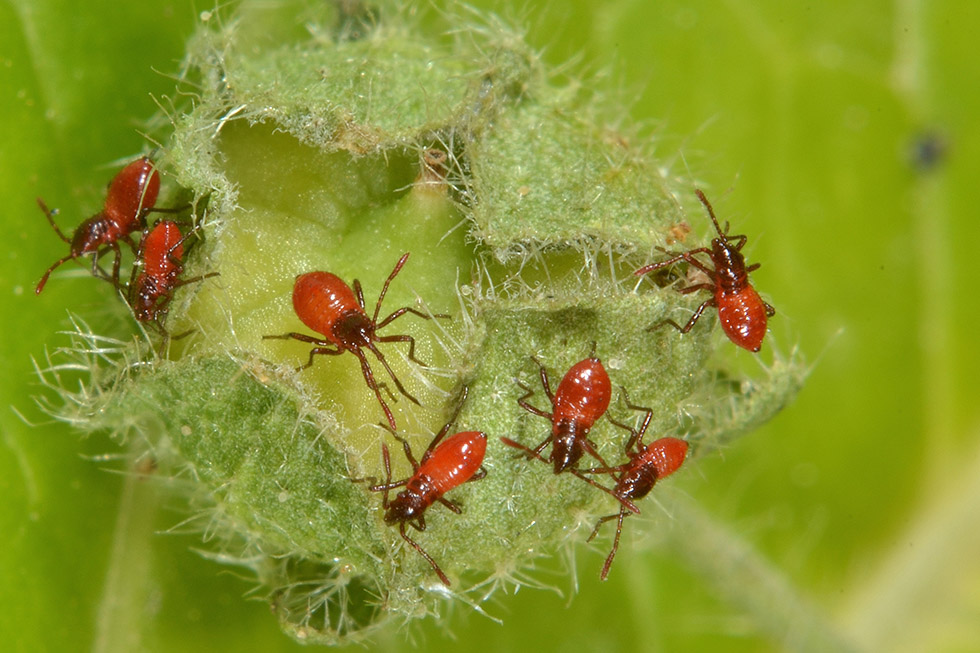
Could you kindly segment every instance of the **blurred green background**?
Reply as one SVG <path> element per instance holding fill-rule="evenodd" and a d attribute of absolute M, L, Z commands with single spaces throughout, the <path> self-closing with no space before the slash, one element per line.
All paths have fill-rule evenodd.
<path fill-rule="evenodd" d="M 527 25 L 529 41 L 569 73 L 620 97 L 629 120 L 643 124 L 671 172 L 705 188 L 719 215 L 749 235 L 748 258 L 765 263 L 752 280 L 778 310 L 762 360 L 798 345 L 814 363 L 813 375 L 796 403 L 765 428 L 679 475 L 671 484 L 772 563 L 773 570 L 842 633 L 870 650 L 967 651 L 980 646 L 980 359 L 975 243 L 980 242 L 980 183 L 980 69 L 977 54 L 980 3 L 917 0 L 807 3 L 570 0 L 529 8 L 525 2 L 476 2 Z M 182 520 L 179 501 L 110 471 L 119 465 L 90 458 L 119 450 L 104 437 L 80 441 L 68 426 L 50 423 L 31 400 L 40 391 L 30 360 L 65 342 L 53 332 L 69 327 L 66 308 L 99 321 L 110 298 L 107 285 L 57 278 L 38 299 L 32 289 L 45 267 L 65 252 L 33 202 L 38 194 L 62 209 L 61 223 L 70 227 L 96 211 L 115 167 L 143 149 L 142 126 L 157 110 L 152 98 L 173 93 L 173 73 L 202 5 L 189 1 L 138 3 L 5 0 L 0 4 L 0 191 L 4 245 L 0 260 L 0 364 L 0 639 L 8 650 L 292 650 L 263 602 L 244 598 L 251 586 L 237 572 L 199 557 L 193 535 L 157 534 Z M 444 619 L 409 631 L 416 643 L 434 650 L 778 650 L 799 644 L 791 634 L 768 631 L 757 607 L 721 599 L 726 581 L 662 548 L 642 551 L 642 530 L 631 523 L 609 583 L 596 578 L 605 551 L 579 551 L 579 593 L 571 599 L 530 589 L 485 605 L 502 626 L 460 606 Z M 762 373 L 753 356 L 725 344 L 720 354 L 751 374 Z M 378 637 L 378 650 L 404 648 L 404 632 Z M 707 234 L 700 213 L 690 214 L 695 233 Z"/>

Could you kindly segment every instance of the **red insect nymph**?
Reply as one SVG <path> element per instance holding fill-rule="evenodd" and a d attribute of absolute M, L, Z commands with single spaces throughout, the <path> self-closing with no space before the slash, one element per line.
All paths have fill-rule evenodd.
<path fill-rule="evenodd" d="M 61 239 L 70 244 L 69 254 L 55 262 L 43 275 L 34 292 L 38 294 L 42 291 L 52 271 L 66 261 L 94 253 L 92 267 L 93 275 L 105 277 L 98 265 L 98 258 L 108 250 L 112 250 L 115 256 L 112 275 L 108 278 L 118 286 L 121 257 L 118 241 L 123 241 L 135 250 L 136 246 L 130 237 L 131 233 L 144 229 L 145 217 L 150 211 L 169 212 L 154 208 L 160 187 L 160 179 L 152 161 L 146 156 L 130 163 L 117 174 L 110 183 L 102 211 L 81 223 L 75 230 L 71 239 L 64 235 L 53 219 L 56 210 L 50 210 L 39 197 L 37 201 L 52 227 Z"/>
<path fill-rule="evenodd" d="M 613 546 L 600 573 L 601 580 L 605 580 L 618 549 L 624 518 L 630 514 L 640 512 L 633 502 L 647 496 L 657 482 L 678 470 L 685 460 L 688 450 L 688 443 L 678 438 L 663 437 L 644 447 L 642 440 L 651 420 L 652 413 L 650 409 L 630 404 L 627 394 L 626 403 L 630 408 L 644 411 L 646 416 L 638 431 L 618 422 L 614 423 L 631 431 L 631 436 L 626 445 L 625 450 L 629 460 L 624 464 L 614 467 L 602 467 L 585 470 L 572 470 L 581 478 L 615 497 L 621 504 L 618 513 L 600 518 L 588 540 L 592 540 L 605 522 L 618 517 L 618 524 Z M 616 482 L 615 487 L 611 490 L 596 483 L 583 475 L 609 473 Z"/>
<path fill-rule="evenodd" d="M 397 482 L 391 482 L 390 456 L 387 445 L 383 444 L 382 449 L 386 480 L 384 484 L 371 486 L 369 490 L 383 492 L 384 522 L 390 525 L 398 524 L 401 537 L 419 553 L 431 566 L 445 585 L 450 586 L 450 581 L 432 557 L 417 543 L 408 536 L 405 529 L 407 523 L 420 532 L 426 530 L 424 515 L 427 508 L 437 501 L 459 515 L 462 511 L 456 504 L 444 498 L 445 493 L 467 482 L 484 478 L 486 472 L 482 467 L 487 441 L 485 433 L 477 431 L 460 432 L 442 441 L 457 418 L 466 394 L 464 390 L 463 398 L 453 416 L 433 439 L 424 453 L 420 462 L 415 460 L 407 440 L 395 434 L 396 438 L 402 443 L 405 455 L 414 470 L 412 476 Z M 389 501 L 389 491 L 399 487 L 406 488 Z"/>
<path fill-rule="evenodd" d="M 172 297 L 172 293 L 182 269 L 183 247 L 183 237 L 177 224 L 171 221 L 161 221 L 141 240 L 138 257 L 143 263 L 142 271 L 129 286 L 129 300 L 137 320 L 143 322 L 155 321 L 160 313 L 165 313 Z"/>
<path fill-rule="evenodd" d="M 523 450 L 532 457 L 540 457 L 540 452 L 551 442 L 552 448 L 550 459 L 556 475 L 574 466 L 586 451 L 605 465 L 587 436 L 593 425 L 608 410 L 611 394 L 611 383 L 601 361 L 594 357 L 594 348 L 591 356 L 572 366 L 552 394 L 547 372 L 539 363 L 541 382 L 553 408 L 551 413 L 541 410 L 526 402 L 533 394 L 533 390 L 522 385 L 526 393 L 517 401 L 520 406 L 531 413 L 548 419 L 552 424 L 552 433 L 533 450 L 508 438 L 501 438 L 505 444 Z"/>
<path fill-rule="evenodd" d="M 709 278 L 708 282 L 686 286 L 678 291 L 685 294 L 705 290 L 713 291 L 713 296 L 701 304 L 683 328 L 670 319 L 659 322 L 650 328 L 657 328 L 665 324 L 669 324 L 683 333 L 688 333 L 708 306 L 717 306 L 722 329 L 733 343 L 754 352 L 759 352 L 767 329 L 767 318 L 775 315 L 775 309 L 761 298 L 749 282 L 748 274 L 761 266 L 757 263 L 747 267 L 741 251 L 747 240 L 746 235 L 727 236 L 728 225 L 722 230 L 707 199 L 700 190 L 695 190 L 696 195 L 706 208 L 718 234 L 712 241 L 711 248 L 702 247 L 679 253 L 668 252 L 672 258 L 640 268 L 634 274 L 643 275 L 666 267 L 683 260 L 705 273 Z M 714 266 L 713 270 L 694 256 L 700 253 L 708 254 Z"/>
<path fill-rule="evenodd" d="M 381 393 L 363 349 L 370 350 L 382 364 L 401 394 L 415 403 L 420 403 L 403 386 L 376 345 L 377 342 L 409 342 L 408 358 L 421 365 L 425 365 L 414 356 L 415 342 L 411 335 L 377 335 L 378 331 L 406 313 L 411 313 L 426 319 L 448 315 L 428 315 L 410 307 L 402 307 L 378 322 L 378 317 L 383 300 L 390 284 L 407 260 L 409 253 L 405 253 L 399 260 L 385 282 L 376 304 L 373 317 L 367 315 L 364 309 L 364 300 L 360 282 L 354 279 L 353 289 L 333 273 L 319 271 L 302 274 L 296 278 L 292 297 L 295 313 L 307 327 L 323 335 L 325 339 L 294 332 L 281 335 L 265 335 L 262 339 L 294 339 L 316 345 L 310 352 L 308 362 L 299 369 L 310 368 L 316 355 L 338 355 L 348 350 L 359 359 L 365 381 L 376 396 L 392 429 L 397 429 L 394 418 Z"/>
<path fill-rule="evenodd" d="M 159 222 L 142 237 L 136 259 L 141 262 L 142 268 L 134 266 L 133 275 L 128 287 L 127 296 L 135 318 L 141 322 L 155 324 L 160 332 L 167 335 L 162 322 L 167 313 L 175 291 L 178 287 L 210 277 L 217 276 L 216 272 L 183 280 L 179 278 L 183 271 L 184 243 L 190 234 L 182 235 L 176 222 L 167 219 Z"/>

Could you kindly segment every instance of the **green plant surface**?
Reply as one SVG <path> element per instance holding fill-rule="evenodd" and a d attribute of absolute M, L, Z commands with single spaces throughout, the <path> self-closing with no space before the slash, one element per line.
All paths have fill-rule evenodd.
<path fill-rule="evenodd" d="M 798 346 L 816 363 L 797 402 L 767 426 L 695 461 L 658 496 L 666 511 L 653 522 L 628 524 L 610 582 L 596 577 L 610 540 L 577 551 L 577 591 L 572 599 L 530 589 L 478 605 L 501 625 L 463 605 L 448 606 L 439 620 L 376 635 L 377 649 L 403 647 L 406 637 L 425 645 L 519 649 L 815 650 L 839 636 L 866 650 L 967 650 L 976 640 L 978 515 L 977 358 L 972 329 L 979 313 L 968 275 L 980 145 L 971 28 L 980 16 L 960 3 L 874 3 L 825 5 L 644 3 L 638 0 L 612 3 L 575 2 L 524 14 L 530 44 L 563 68 L 573 81 L 618 97 L 629 112 L 607 116 L 613 130 L 633 120 L 651 126 L 630 139 L 654 139 L 665 169 L 707 192 L 721 218 L 749 236 L 748 257 L 764 264 L 752 279 L 777 310 L 762 361 Z M 98 328 L 120 328 L 109 287 L 75 275 L 56 276 L 40 298 L 31 291 L 43 269 L 64 252 L 33 203 L 37 194 L 59 207 L 66 226 L 96 211 L 110 171 L 146 146 L 141 130 L 160 136 L 163 125 L 139 122 L 158 111 L 150 98 L 173 94 L 174 81 L 153 71 L 175 71 L 201 8 L 182 3 L 72 5 L 12 1 L 0 5 L 0 197 L 5 198 L 8 253 L 0 265 L 5 332 L 0 351 L 4 366 L 0 459 L 0 533 L 0 639 L 19 649 L 291 650 L 264 602 L 242 600 L 253 584 L 196 554 L 201 538 L 165 481 L 136 475 L 111 458 L 121 447 L 98 434 L 81 441 L 69 426 L 54 423 L 32 403 L 40 389 L 30 361 L 66 344 L 67 308 Z M 717 357 L 755 377 L 765 377 L 754 356 L 733 347 L 718 332 Z M 569 593 L 576 584 L 559 559 L 534 574 Z M 684 200 L 694 234 L 708 235 L 707 223 L 690 194 Z M 935 163 L 911 157 L 917 143 L 942 144 Z M 425 269 L 425 258 L 414 253 L 406 269 Z M 557 140 L 567 116 L 553 116 Z M 371 261 L 385 274 L 393 261 Z"/>

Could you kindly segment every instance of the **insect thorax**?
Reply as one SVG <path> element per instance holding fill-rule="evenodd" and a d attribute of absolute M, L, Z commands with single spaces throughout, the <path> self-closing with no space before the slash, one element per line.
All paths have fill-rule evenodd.
<path fill-rule="evenodd" d="M 345 348 L 367 347 L 374 338 L 375 325 L 366 314 L 358 310 L 349 310 L 334 322 L 332 329 L 332 340 L 337 344 Z"/>

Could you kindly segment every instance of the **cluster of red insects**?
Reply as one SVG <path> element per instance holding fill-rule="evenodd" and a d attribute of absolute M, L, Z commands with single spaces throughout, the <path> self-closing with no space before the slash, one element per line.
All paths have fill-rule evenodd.
<path fill-rule="evenodd" d="M 428 562 L 445 586 L 451 583 L 434 559 L 406 533 L 406 525 L 425 531 L 425 509 L 437 502 L 460 514 L 460 508 L 443 495 L 464 483 L 483 478 L 487 434 L 469 430 L 446 437 L 459 416 L 468 391 L 465 387 L 451 418 L 434 437 L 419 461 L 413 455 L 408 441 L 398 435 L 394 417 L 383 397 L 364 350 L 368 350 L 379 360 L 400 393 L 414 403 L 420 403 L 404 387 L 375 343 L 409 342 L 408 358 L 419 364 L 412 335 L 378 335 L 378 331 L 409 312 L 424 319 L 447 318 L 403 306 L 379 321 L 383 298 L 410 255 L 403 254 L 385 281 L 371 317 L 367 316 L 361 283 L 354 279 L 353 288 L 332 273 L 314 270 L 295 279 L 292 300 L 298 318 L 323 338 L 295 332 L 262 337 L 266 339 L 293 339 L 314 345 L 302 370 L 312 366 L 316 355 L 339 355 L 348 350 L 359 359 L 365 381 L 378 400 L 394 438 L 400 442 L 413 471 L 410 477 L 392 482 L 388 445 L 381 443 L 386 481 L 369 485 L 369 490 L 383 493 L 384 522 L 399 525 L 400 536 Z M 606 521 L 618 519 L 614 543 L 599 576 L 606 579 L 618 548 L 625 517 L 641 512 L 634 502 L 645 497 L 659 480 L 675 472 L 686 459 L 688 443 L 676 437 L 662 437 L 644 446 L 643 440 L 652 417 L 651 409 L 632 404 L 625 388 L 621 391 L 627 407 L 645 415 L 638 430 L 609 418 L 613 424 L 630 432 L 625 448 L 626 462 L 609 466 L 589 438 L 589 432 L 609 407 L 613 387 L 593 345 L 590 356 L 570 367 L 553 393 L 545 367 L 538 362 L 541 384 L 551 404 L 551 413 L 528 403 L 535 391 L 520 383 L 525 393 L 516 401 L 521 408 L 552 423 L 551 433 L 534 449 L 505 437 L 501 442 L 522 452 L 523 456 L 552 465 L 555 474 L 568 472 L 618 500 L 619 512 L 600 518 L 588 539 L 592 540 Z M 213 275 L 180 280 L 185 239 L 174 220 L 162 220 L 148 228 L 145 217 L 151 212 L 176 212 L 182 209 L 155 209 L 160 180 L 149 158 L 142 158 L 126 166 L 110 183 L 103 211 L 80 224 L 71 240 L 60 231 L 42 200 L 37 201 L 60 238 L 72 245 L 69 254 L 55 262 L 39 281 L 36 292 L 40 294 L 51 272 L 65 261 L 93 254 L 92 274 L 111 281 L 119 290 L 120 240 L 130 246 L 137 260 L 125 294 L 137 320 L 152 323 L 166 336 L 162 322 L 176 287 Z M 741 250 L 747 239 L 745 235 L 731 236 L 720 226 L 706 197 L 697 190 L 718 234 L 710 246 L 677 253 L 664 251 L 670 258 L 638 269 L 635 275 L 644 275 L 684 261 L 706 275 L 708 280 L 680 288 L 681 294 L 705 290 L 712 292 L 683 327 L 668 319 L 652 325 L 651 330 L 669 324 L 684 334 L 690 331 L 708 306 L 717 307 L 724 332 L 736 344 L 751 351 L 759 352 L 772 309 L 749 284 L 748 274 L 760 265 L 746 266 Z M 104 273 L 97 260 L 110 250 L 115 254 L 111 275 Z M 587 452 L 600 465 L 584 469 L 577 465 Z M 594 479 L 607 474 L 613 481 L 612 489 Z M 143 233 L 138 247 L 129 235 L 138 230 Z M 714 268 L 695 257 L 706 253 Z M 552 449 L 546 460 L 541 453 L 550 444 Z M 391 500 L 390 490 L 404 488 Z"/>
<path fill-rule="evenodd" d="M 146 156 L 126 165 L 110 182 L 102 211 L 82 222 L 68 239 L 52 218 L 58 211 L 49 209 L 41 198 L 37 199 L 38 204 L 58 236 L 70 245 L 70 251 L 46 270 L 35 289 L 36 295 L 41 293 L 54 269 L 67 261 L 92 255 L 92 275 L 108 281 L 123 293 L 137 321 L 151 325 L 168 340 L 170 335 L 162 325 L 176 288 L 217 274 L 213 273 L 188 279 L 181 279 L 185 242 L 193 232 L 182 235 L 180 230 L 181 222 L 161 219 L 151 226 L 146 221 L 150 213 L 180 213 L 188 207 L 160 208 L 155 206 L 160 188 L 160 178 L 153 162 Z M 129 245 L 135 258 L 130 280 L 124 287 L 119 277 L 122 258 L 119 242 Z M 99 264 L 99 258 L 110 251 L 114 256 L 111 274 L 107 274 Z M 132 237 L 133 232 L 141 232 L 138 245 Z"/>
<path fill-rule="evenodd" d="M 360 281 L 353 281 L 353 289 L 333 273 L 318 271 L 297 276 L 292 295 L 294 310 L 302 322 L 323 338 L 295 332 L 263 337 L 267 339 L 294 339 L 314 345 L 302 370 L 313 365 L 315 355 L 339 355 L 348 350 L 359 359 L 365 382 L 374 393 L 413 470 L 412 476 L 393 483 L 388 446 L 381 444 L 386 482 L 369 486 L 371 491 L 383 492 L 384 522 L 399 525 L 400 536 L 428 562 L 444 584 L 451 583 L 434 559 L 406 533 L 406 523 L 419 531 L 425 531 L 425 510 L 437 501 L 458 514 L 459 507 L 443 495 L 464 483 L 485 477 L 482 463 L 488 442 L 485 432 L 465 431 L 444 439 L 458 417 L 467 389 L 450 419 L 429 444 L 420 461 L 416 460 L 407 441 L 397 434 L 397 426 L 372 371 L 364 350 L 369 350 L 380 361 L 400 393 L 414 403 L 420 403 L 401 384 L 375 343 L 384 342 L 409 342 L 409 359 L 423 365 L 415 356 L 415 341 L 411 335 L 377 335 L 377 331 L 409 312 L 426 320 L 447 315 L 429 315 L 405 306 L 379 321 L 382 302 L 393 279 L 401 270 L 410 254 L 403 254 L 385 281 L 371 317 L 367 315 Z M 631 403 L 623 388 L 627 406 L 646 415 L 638 430 L 610 419 L 616 425 L 631 432 L 625 448 L 627 462 L 614 466 L 607 464 L 588 437 L 591 427 L 608 410 L 612 384 L 593 347 L 592 355 L 571 367 L 553 394 L 545 368 L 539 364 L 542 385 L 553 407 L 550 413 L 527 403 L 534 391 L 526 387 L 517 404 L 529 412 L 552 421 L 552 433 L 534 449 L 507 438 L 500 438 L 506 445 L 522 450 L 525 456 L 552 463 L 555 474 L 569 472 L 617 499 L 622 504 L 618 513 L 600 518 L 588 540 L 593 539 L 604 522 L 619 517 L 613 546 L 602 569 L 601 578 L 606 578 L 618 548 L 623 521 L 628 515 L 641 512 L 633 502 L 647 496 L 657 481 L 675 472 L 684 461 L 689 447 L 683 439 L 662 437 L 645 446 L 642 441 L 652 417 L 652 410 Z M 708 306 L 717 306 L 724 331 L 733 342 L 756 353 L 760 349 L 773 308 L 763 301 L 748 282 L 748 274 L 759 265 L 746 266 L 741 251 L 747 237 L 726 235 L 700 189 L 696 194 L 705 206 L 718 234 L 710 248 L 699 248 L 680 253 L 666 252 L 671 258 L 636 270 L 639 276 L 684 261 L 707 274 L 709 281 L 681 288 L 682 294 L 709 289 L 714 295 L 701 304 L 684 328 L 669 319 L 653 325 L 652 329 L 668 324 L 687 334 Z M 585 470 L 575 467 L 586 451 L 601 464 Z M 592 476 L 608 474 L 614 482 L 612 490 L 596 481 Z M 708 254 L 714 266 L 713 270 L 695 257 L 699 253 Z M 551 443 L 550 461 L 542 458 L 541 453 Z M 388 491 L 402 487 L 406 488 L 390 500 Z"/>

